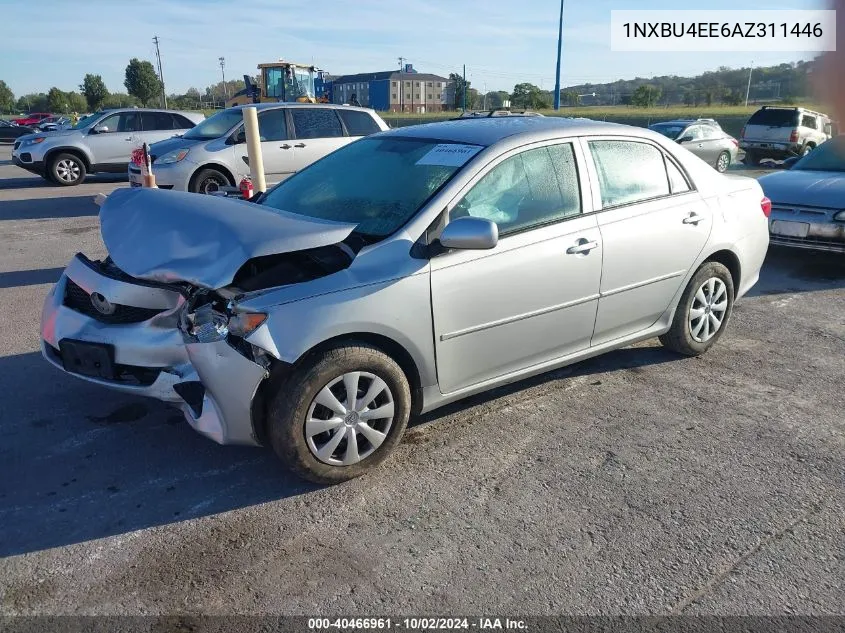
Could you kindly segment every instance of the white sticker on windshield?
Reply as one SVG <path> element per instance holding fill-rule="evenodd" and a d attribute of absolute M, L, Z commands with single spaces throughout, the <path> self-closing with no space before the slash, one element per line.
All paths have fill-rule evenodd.
<path fill-rule="evenodd" d="M 438 144 L 417 161 L 416 165 L 462 166 L 483 148 L 475 145 L 453 144 Z"/>

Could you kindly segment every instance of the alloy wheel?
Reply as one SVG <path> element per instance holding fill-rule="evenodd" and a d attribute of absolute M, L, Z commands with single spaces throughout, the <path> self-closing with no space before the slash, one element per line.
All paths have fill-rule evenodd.
<path fill-rule="evenodd" d="M 691 335 L 696 342 L 703 343 L 711 339 L 720 329 L 724 321 L 728 306 L 727 288 L 724 282 L 716 277 L 712 277 L 703 283 L 695 293 L 690 309 L 688 321 Z"/>
<path fill-rule="evenodd" d="M 719 155 L 717 163 L 717 169 L 720 173 L 725 171 L 729 168 L 730 159 L 729 155 L 725 153 Z"/>
<path fill-rule="evenodd" d="M 63 159 L 56 164 L 56 175 L 62 182 L 71 183 L 79 179 L 81 172 L 80 165 L 71 159 Z"/>
<path fill-rule="evenodd" d="M 200 192 L 204 194 L 209 194 L 218 191 L 223 184 L 218 178 L 212 177 L 208 177 L 201 182 L 199 188 Z"/>
<path fill-rule="evenodd" d="M 309 449 L 317 459 L 327 464 L 338 466 L 349 466 L 359 462 L 373 454 L 386 439 L 394 420 L 394 397 L 386 382 L 372 373 L 355 371 L 346 373 L 334 379 L 319 391 L 309 407 L 304 426 L 305 439 Z"/>

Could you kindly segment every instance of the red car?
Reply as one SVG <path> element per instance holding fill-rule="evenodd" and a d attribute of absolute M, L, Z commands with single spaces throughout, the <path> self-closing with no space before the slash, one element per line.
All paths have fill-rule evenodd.
<path fill-rule="evenodd" d="M 31 126 L 36 124 L 49 117 L 54 116 L 50 113 L 31 113 L 24 118 L 13 119 L 13 122 L 19 125 L 24 126 Z"/>

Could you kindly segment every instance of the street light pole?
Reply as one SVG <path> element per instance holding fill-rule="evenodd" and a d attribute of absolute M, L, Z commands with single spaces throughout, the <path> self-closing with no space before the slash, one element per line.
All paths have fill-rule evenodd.
<path fill-rule="evenodd" d="M 554 101 L 554 110 L 560 110 L 560 84 L 561 66 L 562 44 L 562 35 L 564 6 L 564 0 L 561 0 L 559 24 L 559 33 L 557 53 L 556 79 Z"/>
<path fill-rule="evenodd" d="M 218 58 L 222 76 L 224 94 L 227 101 L 228 99 L 228 91 L 227 86 L 225 82 L 225 58 L 222 56 Z"/>
<path fill-rule="evenodd" d="M 747 108 L 749 99 L 750 89 L 751 80 L 753 69 L 753 61 L 752 59 L 750 70 L 749 68 L 749 73 L 747 89 L 745 101 L 745 105 Z"/>

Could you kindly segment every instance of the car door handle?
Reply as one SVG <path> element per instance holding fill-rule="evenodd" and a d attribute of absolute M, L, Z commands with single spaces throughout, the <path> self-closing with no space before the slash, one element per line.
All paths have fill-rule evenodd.
<path fill-rule="evenodd" d="M 132 137 L 128 137 L 124 139 L 126 140 L 124 141 L 132 141 Z"/>
<path fill-rule="evenodd" d="M 690 216 L 685 217 L 682 222 L 685 224 L 691 224 L 696 225 L 700 222 L 702 222 L 705 218 L 693 212 L 688 215 Z"/>
<path fill-rule="evenodd" d="M 299 143 L 293 146 L 296 148 L 304 148 L 307 146 L 303 143 Z"/>
<path fill-rule="evenodd" d="M 566 251 L 567 254 L 585 254 L 598 247 L 598 241 L 589 241 L 582 238 L 573 246 L 569 247 Z"/>
<path fill-rule="evenodd" d="M 291 148 L 291 145 L 287 144 L 284 144 L 279 147 L 282 149 L 287 150 Z"/>

